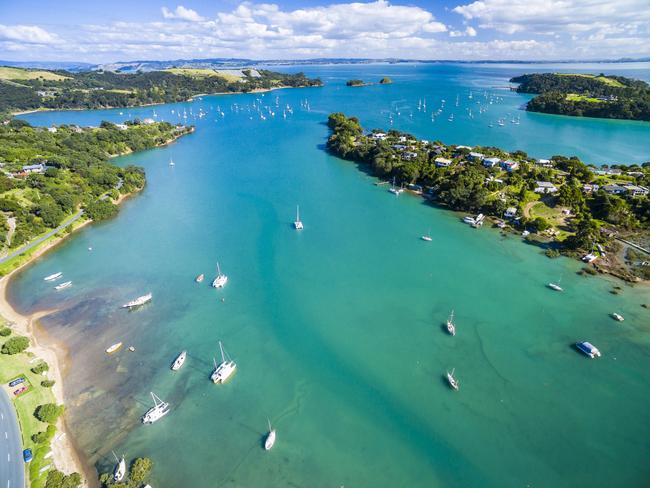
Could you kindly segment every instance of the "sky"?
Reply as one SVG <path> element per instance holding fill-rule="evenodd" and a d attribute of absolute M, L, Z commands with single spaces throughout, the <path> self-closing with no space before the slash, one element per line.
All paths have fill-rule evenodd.
<path fill-rule="evenodd" d="M 205 58 L 298 59 L 334 57 L 481 60 L 551 60 L 574 59 L 584 60 L 650 56 L 650 0 L 377 0 L 373 1 L 281 0 L 264 2 L 235 0 L 184 0 L 180 3 L 154 0 L 0 0 L 0 59 L 12 61 L 68 61 L 102 63 L 118 61 Z"/>

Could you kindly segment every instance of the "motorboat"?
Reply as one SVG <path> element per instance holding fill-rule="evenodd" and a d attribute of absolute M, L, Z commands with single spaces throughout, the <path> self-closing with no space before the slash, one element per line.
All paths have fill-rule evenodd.
<path fill-rule="evenodd" d="M 63 276 L 63 274 L 62 272 L 59 272 L 52 274 L 43 278 L 44 281 L 53 281 Z"/>
<path fill-rule="evenodd" d="M 553 283 L 552 282 L 547 284 L 548 288 L 553 289 L 551 290 L 562 292 L 563 290 L 563 289 L 559 284 Z"/>
<path fill-rule="evenodd" d="M 577 349 L 584 353 L 586 355 L 593 359 L 593 358 L 597 357 L 601 357 L 601 352 L 594 346 L 588 342 L 577 342 L 576 345 Z"/>
<path fill-rule="evenodd" d="M 617 313 L 612 313 L 611 316 L 616 320 L 620 322 L 624 321 L 624 317 L 621 315 Z"/>
<path fill-rule="evenodd" d="M 72 281 L 66 281 L 68 282 L 64 282 L 56 286 L 55 287 L 56 290 L 61 290 L 69 287 L 72 285 Z"/>
<path fill-rule="evenodd" d="M 202 273 L 195 278 L 195 282 L 199 283 L 203 282 L 204 278 L 204 274 Z"/>
<path fill-rule="evenodd" d="M 107 348 L 106 351 L 107 354 L 111 354 L 115 352 L 121 348 L 123 344 L 122 342 L 117 342 L 119 343 L 116 343 Z"/>

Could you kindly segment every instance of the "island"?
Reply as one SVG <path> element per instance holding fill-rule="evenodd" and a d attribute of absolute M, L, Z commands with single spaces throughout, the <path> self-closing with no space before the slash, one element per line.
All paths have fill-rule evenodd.
<path fill-rule="evenodd" d="M 519 84 L 515 91 L 522 93 L 537 94 L 526 106 L 527 111 L 564 115 L 650 121 L 650 85 L 643 81 L 619 76 L 608 75 L 549 73 L 534 73 L 511 78 L 510 82 Z"/>
<path fill-rule="evenodd" d="M 321 79 L 309 79 L 303 73 L 287 74 L 260 69 L 206 69 L 172 68 L 161 71 L 138 72 L 127 74 L 109 71 L 85 71 L 76 73 L 60 70 L 46 70 L 0 67 L 0 113 L 14 113 L 46 109 L 54 110 L 65 109 L 95 109 L 139 106 L 184 101 L 201 94 L 245 93 L 283 88 L 313 87 L 322 85 Z"/>
<path fill-rule="evenodd" d="M 359 79 L 351 79 L 346 82 L 346 86 L 352 87 L 369 86 L 377 84 L 377 83 L 370 82 L 364 82 L 363 80 Z M 392 80 L 388 77 L 384 77 L 378 82 L 378 84 L 391 84 Z"/>
<path fill-rule="evenodd" d="M 495 225 L 503 229 L 523 234 L 528 242 L 540 246 L 549 258 L 563 254 L 580 258 L 588 265 L 581 272 L 590 274 L 605 272 L 629 281 L 650 280 L 649 252 L 650 246 L 650 163 L 596 168 L 585 164 L 576 157 L 554 156 L 549 159 L 535 159 L 520 151 L 508 152 L 495 147 L 448 145 L 438 141 L 419 140 L 412 135 L 395 130 L 365 132 L 357 118 L 334 112 L 329 116 L 328 125 L 332 132 L 327 142 L 327 150 L 336 156 L 364 165 L 373 175 L 393 183 L 392 191 L 398 194 L 403 187 L 423 196 L 434 205 L 454 210 L 491 216 Z M 480 227 L 484 219 L 469 216 L 464 221 Z"/>

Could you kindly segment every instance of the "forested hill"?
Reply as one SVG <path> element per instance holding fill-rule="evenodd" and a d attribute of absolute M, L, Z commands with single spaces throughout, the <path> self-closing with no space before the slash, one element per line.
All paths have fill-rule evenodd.
<path fill-rule="evenodd" d="M 512 78 L 510 82 L 519 83 L 517 92 L 539 94 L 527 104 L 527 110 L 531 111 L 565 115 L 639 120 L 650 121 L 650 85 L 643 81 L 617 76 L 604 75 L 540 73 L 536 74 L 528 74 Z"/>
<path fill-rule="evenodd" d="M 52 109 L 93 109 L 115 107 L 129 107 L 150 104 L 182 101 L 199 94 L 249 92 L 255 90 L 282 87 L 296 87 L 319 86 L 323 83 L 318 79 L 309 79 L 303 73 L 286 74 L 263 70 L 248 70 L 176 69 L 128 74 L 100 71 L 73 73 L 65 71 L 31 70 L 6 67 L 0 67 L 0 114 L 4 112 L 33 110 L 41 108 Z"/>
<path fill-rule="evenodd" d="M 144 170 L 133 166 L 119 167 L 109 162 L 111 156 L 150 148 L 167 143 L 191 131 L 192 127 L 176 126 L 164 122 L 148 124 L 130 123 L 126 125 L 116 125 L 105 122 L 98 128 L 82 128 L 75 126 L 61 126 L 47 129 L 33 127 L 21 120 L 15 119 L 0 125 L 0 254 L 17 248 L 56 227 L 83 208 L 86 216 L 94 220 L 100 220 L 114 215 L 118 210 L 113 200 L 142 188 L 145 183 Z"/>

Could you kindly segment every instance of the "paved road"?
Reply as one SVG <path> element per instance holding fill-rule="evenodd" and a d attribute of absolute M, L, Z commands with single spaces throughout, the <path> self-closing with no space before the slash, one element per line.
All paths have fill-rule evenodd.
<path fill-rule="evenodd" d="M 0 388 L 0 488 L 24 488 L 24 476 L 25 470 L 22 455 L 21 437 L 19 427 L 14 408 L 4 389 Z"/>
<path fill-rule="evenodd" d="M 63 229 L 67 227 L 79 219 L 83 215 L 84 211 L 80 210 L 69 220 L 46 234 L 40 238 L 33 241 L 19 249 L 1 258 L 0 259 L 0 264 L 24 252 L 41 243 L 45 240 L 54 235 Z M 1 484 L 0 488 L 5 488 Z"/>

